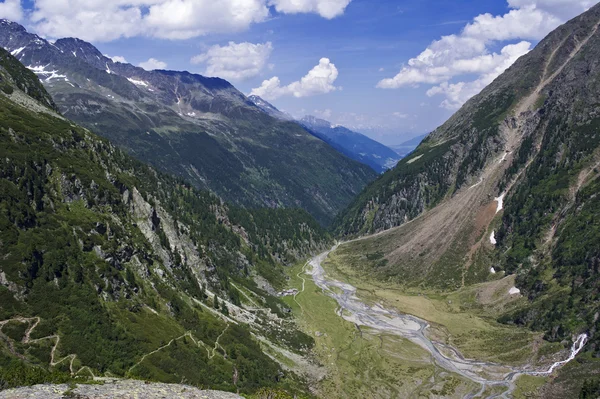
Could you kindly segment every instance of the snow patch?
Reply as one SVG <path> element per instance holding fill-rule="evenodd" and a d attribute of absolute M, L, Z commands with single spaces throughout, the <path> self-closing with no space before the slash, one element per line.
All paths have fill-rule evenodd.
<path fill-rule="evenodd" d="M 127 80 L 136 85 L 141 86 L 147 87 L 148 85 L 148 83 L 144 81 L 138 80 L 131 78 L 127 78 Z"/>
<path fill-rule="evenodd" d="M 490 240 L 491 244 L 496 245 L 497 243 L 497 241 L 495 237 L 495 231 L 492 231 L 491 235 L 490 236 Z"/>
<path fill-rule="evenodd" d="M 490 273 L 492 274 L 496 274 L 496 272 L 494 268 L 495 267 L 491 267 L 490 269 Z"/>
<path fill-rule="evenodd" d="M 15 57 L 23 51 L 26 47 L 21 47 L 16 49 L 12 51 L 11 50 L 11 55 L 15 56 Z"/>
<path fill-rule="evenodd" d="M 76 51 L 72 51 L 73 56 L 76 57 L 77 57 L 77 52 Z"/>
<path fill-rule="evenodd" d="M 46 82 L 52 81 L 50 80 L 55 79 L 63 79 L 68 82 L 68 79 L 66 75 L 63 75 L 59 74 L 57 70 L 53 70 L 49 71 L 45 69 L 49 66 L 49 64 L 45 66 L 27 66 L 27 68 L 38 75 L 42 75 L 43 76 L 39 79 L 45 78 L 43 80 Z"/>
<path fill-rule="evenodd" d="M 509 291 L 509 295 L 521 294 L 520 293 L 520 289 L 519 289 L 515 287 L 511 287 Z"/>
<path fill-rule="evenodd" d="M 495 200 L 497 203 L 497 208 L 496 213 L 500 212 L 503 208 L 503 201 L 506 194 L 504 193 L 499 196 L 500 197 L 495 198 Z"/>
<path fill-rule="evenodd" d="M 423 157 L 423 154 L 420 155 L 408 161 L 407 164 L 411 164 L 416 161 L 422 157 Z"/>

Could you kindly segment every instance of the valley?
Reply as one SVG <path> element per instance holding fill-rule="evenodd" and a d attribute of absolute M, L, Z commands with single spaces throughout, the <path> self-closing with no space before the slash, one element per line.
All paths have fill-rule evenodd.
<path fill-rule="evenodd" d="M 294 301 L 298 306 L 300 317 L 308 328 L 321 328 L 316 334 L 317 348 L 321 348 L 320 357 L 331 373 L 319 385 L 323 397 L 356 397 L 352 390 L 364 389 L 367 397 L 427 397 L 502 397 L 525 397 L 544 384 L 548 376 L 559 367 L 569 363 L 581 350 L 588 336 L 580 335 L 570 348 L 564 349 L 543 341 L 539 335 L 500 325 L 476 310 L 464 308 L 475 305 L 468 290 L 446 294 L 422 293 L 412 295 L 382 284 L 345 272 L 338 267 L 336 252 L 346 244 L 338 244 L 331 250 L 319 255 L 303 266 L 296 279 L 301 288 Z M 498 296 L 508 296 L 507 280 L 483 284 L 477 290 L 495 290 Z M 454 347 L 460 341 L 456 338 L 466 333 L 473 338 L 458 344 L 461 350 Z M 362 389 L 355 386 L 351 382 L 360 379 Z M 461 351 L 468 354 L 468 358 L 463 357 Z"/>
<path fill-rule="evenodd" d="M 110 58 L 92 44 L 76 38 L 46 40 L 16 22 L 0 20 L 0 397 L 43 396 L 51 390 L 62 397 L 93 397 L 97 387 L 103 397 L 128 398 L 127 389 L 146 397 L 207 395 L 214 398 L 287 399 L 487 398 L 591 399 L 600 393 L 600 10 L 600 3 L 556 28 L 531 49 L 531 43 L 508 44 L 500 54 L 483 54 L 486 61 L 514 55 L 515 46 L 528 50 L 501 66 L 448 120 L 425 137 L 407 142 L 396 151 L 342 125 L 361 126 L 362 115 L 317 109 L 299 120 L 282 107 L 310 95 L 339 92 L 337 67 L 326 57 L 302 79 L 285 85 L 275 76 L 246 95 L 223 78 L 131 65 L 122 56 Z M 229 43 L 226 51 L 245 49 L 270 56 L 274 44 Z M 389 109 L 378 118 L 410 122 L 415 115 Z M 435 80 L 426 97 L 463 87 Z M 402 73 L 431 61 L 411 61 Z M 281 109 L 267 102 L 286 96 Z M 376 85 L 401 85 L 393 77 Z M 242 65 L 245 57 L 230 56 Z M 217 45 L 206 51 L 224 51 Z"/>

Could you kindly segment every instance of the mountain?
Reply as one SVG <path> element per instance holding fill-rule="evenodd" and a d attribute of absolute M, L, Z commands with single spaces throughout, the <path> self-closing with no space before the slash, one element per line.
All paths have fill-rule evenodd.
<path fill-rule="evenodd" d="M 0 19 L 0 44 L 38 75 L 64 115 L 114 143 L 142 161 L 149 162 L 160 170 L 182 177 L 198 188 L 211 190 L 224 199 L 248 207 L 303 207 L 324 225 L 377 175 L 369 168 L 342 155 L 295 123 L 275 119 L 263 111 L 225 80 L 205 77 L 187 72 L 163 71 L 147 71 L 129 64 L 114 62 L 100 53 L 93 45 L 74 38 L 61 39 L 51 43 L 26 31 L 21 25 Z"/>
<path fill-rule="evenodd" d="M 400 144 L 390 146 L 396 153 L 402 157 L 406 156 L 416 149 L 421 142 L 427 137 L 427 134 L 421 135 L 406 141 Z"/>
<path fill-rule="evenodd" d="M 328 143 L 342 153 L 353 159 L 369 166 L 378 173 L 382 173 L 396 165 L 400 158 L 395 151 L 376 141 L 371 139 L 364 135 L 350 130 L 342 126 L 334 126 L 330 122 L 310 116 L 306 116 L 299 122 L 317 137 Z"/>
<path fill-rule="evenodd" d="M 271 116 L 277 119 L 284 121 L 292 121 L 296 119 L 293 116 L 285 112 L 281 111 L 265 100 L 258 96 L 254 95 L 250 95 L 248 98 L 250 101 L 266 113 Z"/>
<path fill-rule="evenodd" d="M 442 125 L 428 136 L 413 153 L 370 185 L 335 221 L 336 231 L 342 236 L 355 236 L 378 232 L 382 233 L 349 246 L 353 261 L 363 273 L 418 290 L 453 291 L 482 282 L 515 279 L 517 283 L 506 293 L 515 299 L 505 308 L 486 292 L 478 291 L 473 296 L 480 306 L 497 306 L 498 322 L 521 325 L 544 333 L 544 339 L 566 345 L 578 334 L 587 334 L 586 353 L 580 357 L 579 373 L 585 368 L 599 369 L 591 359 L 600 353 L 600 304 L 598 300 L 600 249 L 600 100 L 598 88 L 600 84 L 600 4 L 580 16 L 557 28 Z"/>
<path fill-rule="evenodd" d="M 311 134 L 327 143 L 344 155 L 361 163 L 370 167 L 378 173 L 382 173 L 395 165 L 400 158 L 395 151 L 373 140 L 362 134 L 350 130 L 341 126 L 333 126 L 330 122 L 310 116 L 307 116 L 297 122 Z M 287 121 L 292 121 L 295 119 L 290 115 L 281 111 L 267 101 L 256 95 L 251 95 L 249 98 L 254 104 L 268 114 L 280 120 Z"/>
<path fill-rule="evenodd" d="M 275 294 L 285 286 L 284 266 L 327 247 L 332 239 L 308 213 L 300 209 L 271 209 L 249 210 L 224 203 L 220 198 L 141 163 L 108 142 L 60 115 L 38 78 L 7 52 L 0 49 L 0 260 L 0 389 L 46 382 L 84 381 L 93 376 L 120 377 L 178 383 L 250 394 L 262 389 L 303 394 L 308 391 L 304 381 L 285 358 L 303 359 L 314 340 L 297 329 L 287 306 Z"/>

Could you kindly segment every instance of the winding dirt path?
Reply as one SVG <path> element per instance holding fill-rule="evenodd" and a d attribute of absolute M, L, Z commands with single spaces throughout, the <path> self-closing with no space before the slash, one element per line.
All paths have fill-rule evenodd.
<path fill-rule="evenodd" d="M 73 364 L 78 355 L 74 354 L 70 354 L 60 359 L 56 360 L 56 352 L 60 342 L 60 335 L 52 335 L 35 339 L 31 339 L 31 334 L 39 324 L 41 320 L 39 317 L 26 318 L 22 317 L 16 317 L 11 319 L 0 321 L 0 332 L 5 325 L 12 321 L 24 323 L 28 323 L 29 325 L 20 343 L 27 344 L 36 343 L 45 340 L 55 340 L 50 353 L 50 366 L 54 367 L 68 360 L 69 360 L 69 368 L 71 375 L 76 375 L 84 371 L 89 372 L 93 379 L 96 377 L 93 372 L 88 366 L 84 366 L 75 371 Z"/>

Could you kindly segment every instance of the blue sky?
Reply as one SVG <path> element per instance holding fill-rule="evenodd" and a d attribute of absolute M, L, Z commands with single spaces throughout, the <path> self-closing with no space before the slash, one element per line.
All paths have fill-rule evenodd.
<path fill-rule="evenodd" d="M 417 135 L 429 132 L 442 123 L 467 99 L 476 93 L 556 26 L 595 4 L 596 0 L 411 0 L 401 1 L 333 0 L 148 0 L 5 0 L 0 2 L 0 15 L 23 23 L 32 31 L 48 38 L 75 36 L 92 42 L 106 55 L 123 57 L 130 63 L 148 68 L 160 67 L 225 77 L 244 93 L 255 92 L 296 117 L 312 114 L 363 132 L 387 144 L 396 144 Z"/>

